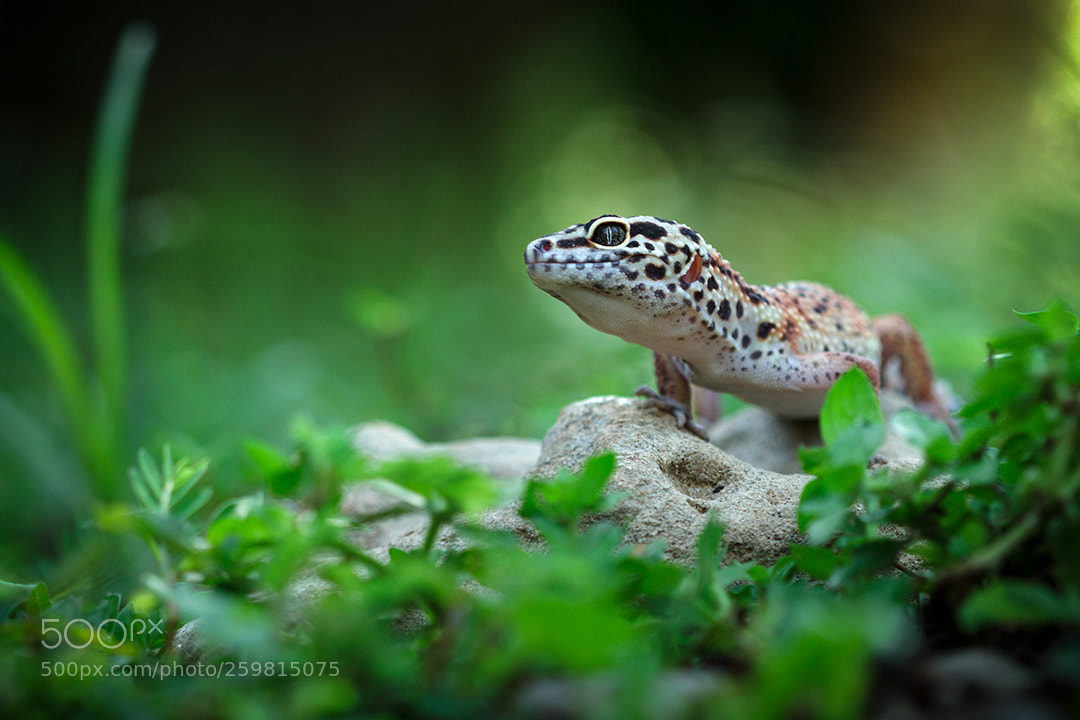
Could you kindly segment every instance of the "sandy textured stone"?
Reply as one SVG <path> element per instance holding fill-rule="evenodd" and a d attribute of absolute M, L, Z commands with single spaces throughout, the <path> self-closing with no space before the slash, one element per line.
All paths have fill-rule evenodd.
<path fill-rule="evenodd" d="M 507 480 L 518 480 L 524 477 L 535 463 L 540 451 L 540 442 L 534 439 L 506 437 L 489 437 L 473 438 L 444 443 L 425 443 L 408 430 L 392 423 L 379 421 L 361 424 L 353 430 L 353 447 L 375 460 L 388 460 L 400 458 L 419 458 L 437 456 L 448 457 L 463 465 L 475 468 L 496 479 Z"/>
<path fill-rule="evenodd" d="M 801 473 L 801 465 L 798 454 L 799 446 L 820 446 L 822 442 L 817 420 L 797 421 L 780 418 L 759 407 L 749 405 L 722 419 L 709 430 L 710 441 L 727 452 L 758 468 L 786 474 Z M 922 453 L 891 431 L 877 452 L 890 460 L 920 460 Z M 884 390 L 879 398 L 886 423 L 899 410 L 912 407 L 906 397 L 894 391 Z"/>
<path fill-rule="evenodd" d="M 358 426 L 353 432 L 353 446 L 368 457 L 379 461 L 405 458 L 448 457 L 463 465 L 477 469 L 497 480 L 513 483 L 521 481 L 535 464 L 540 452 L 540 442 L 533 439 L 511 438 L 475 438 L 446 443 L 425 443 L 408 430 L 389 422 L 377 421 Z M 353 540 L 362 547 L 370 549 L 384 549 L 388 547 L 412 546 L 425 530 L 427 515 L 417 512 L 373 522 L 353 536 Z M 353 484 L 346 489 L 341 505 L 342 513 L 348 516 L 360 517 L 380 512 L 396 505 L 398 501 L 369 484 L 361 482 Z"/>
<path fill-rule="evenodd" d="M 626 543 L 643 544 L 663 539 L 669 559 L 688 566 L 696 561 L 696 542 L 710 512 L 724 522 L 729 561 L 751 561 L 769 565 L 803 539 L 797 529 L 796 515 L 801 492 L 811 478 L 798 472 L 798 445 L 818 445 L 822 442 L 815 423 L 784 421 L 756 408 L 749 408 L 718 424 L 711 436 L 731 449 L 704 442 L 676 426 L 671 415 L 638 398 L 599 397 L 568 405 L 544 439 L 542 453 L 533 474 L 539 478 L 551 478 L 563 467 L 577 472 L 589 457 L 611 449 L 619 460 L 607 490 L 627 492 L 627 497 L 611 518 L 627 524 Z M 891 434 L 880 449 L 890 470 L 911 469 L 919 453 Z M 521 520 L 511 516 L 512 508 L 504 508 L 486 519 L 491 525 L 513 529 L 526 542 L 537 542 Z M 904 405 L 885 394 L 887 416 Z"/>
<path fill-rule="evenodd" d="M 646 544 L 662 538 L 669 559 L 688 566 L 696 560 L 696 541 L 711 511 L 725 524 L 730 561 L 749 560 L 768 563 L 783 555 L 791 542 L 798 538 L 795 516 L 799 496 L 809 477 L 802 475 L 783 475 L 754 467 L 676 427 L 672 416 L 639 399 L 603 397 L 578 402 L 564 408 L 556 423 L 544 438 L 543 451 L 533 474 L 541 479 L 554 476 L 562 466 L 578 472 L 587 458 L 610 449 L 619 460 L 607 490 L 627 493 L 626 499 L 612 515 L 615 521 L 627 523 L 626 543 Z"/>

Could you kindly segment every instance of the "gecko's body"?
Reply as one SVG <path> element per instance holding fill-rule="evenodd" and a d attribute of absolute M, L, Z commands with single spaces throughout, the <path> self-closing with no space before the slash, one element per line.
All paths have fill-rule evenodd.
<path fill-rule="evenodd" d="M 748 284 L 708 243 L 686 225 L 647 216 L 624 218 L 610 214 L 532 241 L 524 253 L 530 279 L 540 288 L 567 304 L 590 326 L 653 350 L 656 354 L 657 382 L 660 394 L 677 406 L 689 407 L 689 384 L 732 394 L 786 417 L 809 418 L 818 416 L 827 391 L 843 373 L 857 364 L 878 387 L 882 363 L 895 354 L 900 357 L 906 393 L 936 414 L 945 413 L 933 392 L 933 374 L 923 345 L 907 321 L 896 315 L 872 320 L 849 299 L 824 286 L 805 282 L 760 287 Z"/>

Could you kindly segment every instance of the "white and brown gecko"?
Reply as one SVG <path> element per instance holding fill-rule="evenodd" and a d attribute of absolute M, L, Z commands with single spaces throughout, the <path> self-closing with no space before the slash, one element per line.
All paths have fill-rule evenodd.
<path fill-rule="evenodd" d="M 871 319 L 848 298 L 822 285 L 800 282 L 761 287 L 748 284 L 698 233 L 683 224 L 648 216 L 628 217 L 605 215 L 530 242 L 523 254 L 530 278 L 540 288 L 570 306 L 589 326 L 654 350 L 658 394 L 649 392 L 673 411 L 681 424 L 703 436 L 690 417 L 691 384 L 736 396 L 787 418 L 813 418 L 819 414 L 827 391 L 851 366 L 860 366 L 878 389 L 884 363 L 897 356 L 904 390 L 919 409 L 944 420 L 949 416 L 946 405 L 935 390 L 933 369 L 923 343 L 909 321 L 897 314 Z"/>

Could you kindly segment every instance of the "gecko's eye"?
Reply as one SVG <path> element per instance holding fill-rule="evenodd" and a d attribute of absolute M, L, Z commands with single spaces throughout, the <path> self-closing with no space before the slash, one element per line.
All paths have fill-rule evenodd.
<path fill-rule="evenodd" d="M 620 245 L 625 242 L 628 232 L 626 225 L 623 223 L 610 221 L 601 223 L 593 228 L 589 238 L 592 243 L 603 246 L 612 247 Z"/>

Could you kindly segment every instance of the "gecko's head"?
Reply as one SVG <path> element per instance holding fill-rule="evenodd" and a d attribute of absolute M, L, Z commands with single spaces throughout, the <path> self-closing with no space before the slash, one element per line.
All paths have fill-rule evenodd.
<path fill-rule="evenodd" d="M 595 328 L 644 345 L 641 338 L 654 336 L 659 324 L 677 332 L 685 332 L 681 326 L 692 322 L 696 293 L 701 293 L 716 253 L 698 234 L 685 225 L 648 216 L 625 217 L 605 215 L 533 241 L 526 248 L 524 259 L 531 279 L 538 287 L 567 304 L 588 324 Z"/>

